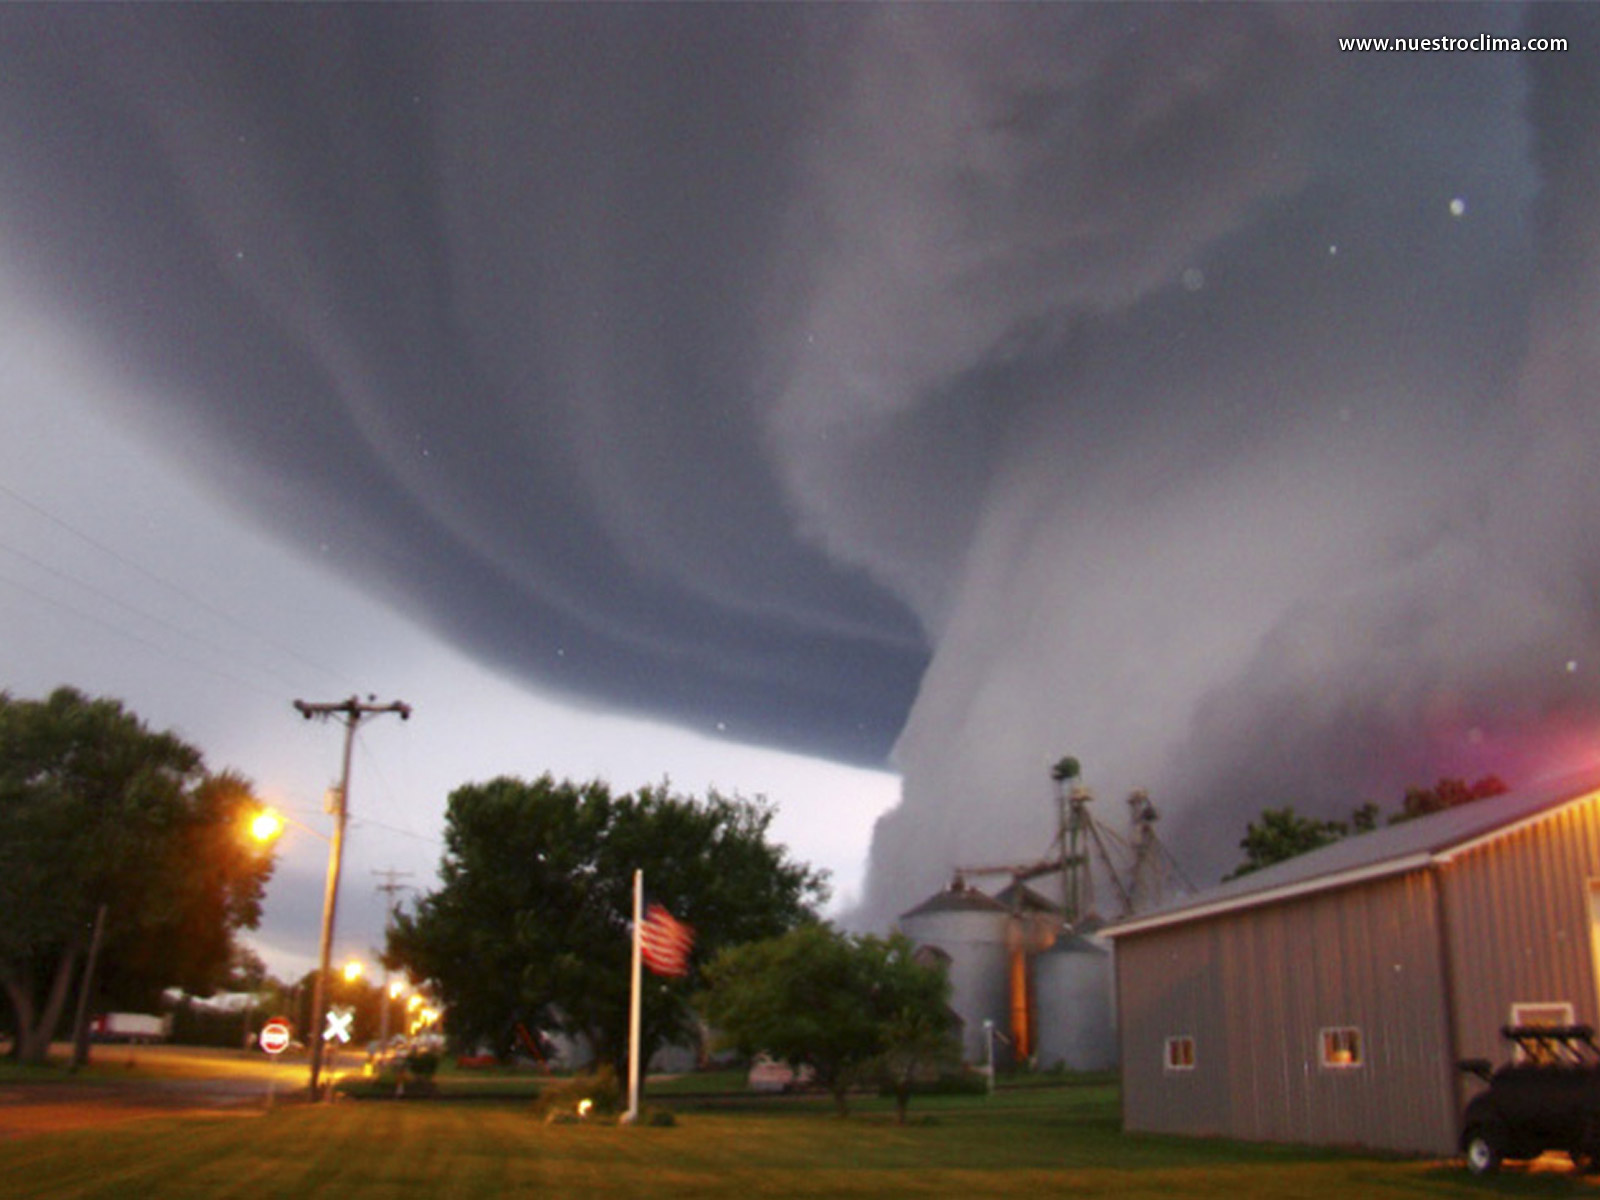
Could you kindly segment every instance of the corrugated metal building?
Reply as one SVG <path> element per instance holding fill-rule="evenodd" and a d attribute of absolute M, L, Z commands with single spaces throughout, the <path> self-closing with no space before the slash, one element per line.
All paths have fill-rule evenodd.
<path fill-rule="evenodd" d="M 1600 1022 L 1600 770 L 1481 800 L 1415 821 L 1356 836 L 1220 886 L 1171 908 L 1106 928 L 1114 944 L 1125 1128 L 1131 1130 L 1372 1147 L 1446 1155 L 1455 1151 L 1460 1110 L 1476 1085 L 1453 1065 L 1465 1057 L 1505 1058 L 1500 1027 L 1512 1022 Z"/>

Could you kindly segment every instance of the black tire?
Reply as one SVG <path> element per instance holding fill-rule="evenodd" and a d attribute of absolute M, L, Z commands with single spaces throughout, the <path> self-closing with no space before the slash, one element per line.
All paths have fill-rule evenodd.
<path fill-rule="evenodd" d="M 1463 1144 L 1467 1169 L 1475 1176 L 1488 1176 L 1497 1173 L 1504 1159 L 1506 1148 L 1503 1133 L 1491 1126 L 1477 1126 L 1467 1131 L 1463 1139 Z"/>
<path fill-rule="evenodd" d="M 1591 1175 L 1600 1174 L 1600 1116 L 1591 1113 L 1583 1119 L 1581 1131 L 1577 1143 L 1569 1152 L 1575 1171 L 1581 1175 Z"/>

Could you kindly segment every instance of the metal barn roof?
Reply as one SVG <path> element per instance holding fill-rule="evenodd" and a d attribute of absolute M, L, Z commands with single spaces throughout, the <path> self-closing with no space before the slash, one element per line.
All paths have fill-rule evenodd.
<path fill-rule="evenodd" d="M 1009 909 L 1002 903 L 977 889 L 962 885 L 949 887 L 938 892 L 913 908 L 901 914 L 900 920 L 941 912 L 978 912 L 1009 913 Z"/>
<path fill-rule="evenodd" d="M 1582 771 L 1553 778 L 1434 814 L 1347 838 L 1225 883 L 1164 908 L 1108 925 L 1100 931 L 1103 936 L 1116 938 L 1405 872 L 1436 862 L 1444 862 L 1486 840 L 1498 838 L 1561 807 L 1600 791 L 1600 765 Z"/>
<path fill-rule="evenodd" d="M 1062 912 L 1061 905 L 1025 884 L 1013 883 L 996 894 L 995 900 L 1009 910 L 1022 912 L 1046 914 L 1060 916 Z"/>

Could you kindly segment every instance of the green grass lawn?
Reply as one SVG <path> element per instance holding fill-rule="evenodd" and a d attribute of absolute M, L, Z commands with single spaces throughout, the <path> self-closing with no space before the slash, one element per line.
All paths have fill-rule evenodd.
<path fill-rule="evenodd" d="M 826 1101 L 767 1100 L 730 1107 L 725 1099 L 656 1096 L 677 1118 L 676 1126 L 628 1128 L 609 1124 L 542 1124 L 526 1101 L 343 1101 L 329 1106 L 287 1105 L 247 1114 L 154 1118 L 93 1131 L 59 1133 L 0 1142 L 0 1197 L 337 1197 L 343 1200 L 413 1197 L 595 1196 L 730 1197 L 1072 1196 L 1133 1198 L 1400 1197 L 1505 1194 L 1567 1195 L 1594 1188 L 1564 1173 L 1509 1174 L 1487 1184 L 1469 1179 L 1460 1166 L 1213 1141 L 1121 1135 L 1114 1086 L 1100 1085 L 1002 1091 L 994 1097 L 937 1097 L 914 1103 L 911 1124 L 895 1125 L 886 1102 L 868 1098 L 847 1121 L 831 1115 Z"/>

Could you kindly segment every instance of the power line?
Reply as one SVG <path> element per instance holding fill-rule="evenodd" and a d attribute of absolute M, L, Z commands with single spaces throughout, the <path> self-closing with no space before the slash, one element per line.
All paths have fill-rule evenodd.
<path fill-rule="evenodd" d="M 326 667 L 307 658 L 292 647 L 281 643 L 253 628 L 226 611 L 78 528 L 12 488 L 0 482 L 0 493 L 114 561 L 276 651 L 331 680 L 340 680 L 339 676 Z"/>
<path fill-rule="evenodd" d="M 229 648 L 182 627 L 162 616 L 147 610 L 10 545 L 0 542 L 0 550 L 52 576 L 76 587 L 116 607 L 224 658 L 231 657 L 233 653 Z M 97 620 L 102 627 L 157 649 L 162 649 L 124 627 L 102 620 Z M 12 579 L 6 579 L 15 586 L 53 604 L 61 604 L 78 616 L 88 618 L 88 614 L 45 596 Z M 252 666 L 274 677 L 282 684 L 293 686 L 295 681 L 266 664 L 257 661 Z"/>
<path fill-rule="evenodd" d="M 376 828 L 384 831 L 442 847 L 444 843 L 438 836 L 421 833 L 415 830 L 393 825 L 365 817 L 351 817 L 352 824 L 359 828 Z"/>
<path fill-rule="evenodd" d="M 0 581 L 41 601 L 55 611 L 65 612 L 81 620 L 139 644 L 169 660 L 177 660 L 233 684 L 276 698 L 279 693 L 275 690 L 165 646 L 60 599 L 46 595 L 29 585 L 9 576 L 0 575 Z"/>
<path fill-rule="evenodd" d="M 380 760 L 370 747 L 364 734 L 358 729 L 355 742 L 364 767 L 370 769 L 376 777 L 382 795 L 392 803 L 397 801 L 398 792 L 384 769 Z M 440 836 L 420 833 L 413 829 L 397 826 L 369 818 L 353 815 L 351 819 L 358 827 L 373 827 L 442 847 L 443 842 Z M 402 753 L 409 746 L 409 740 L 402 734 L 401 745 Z"/>

